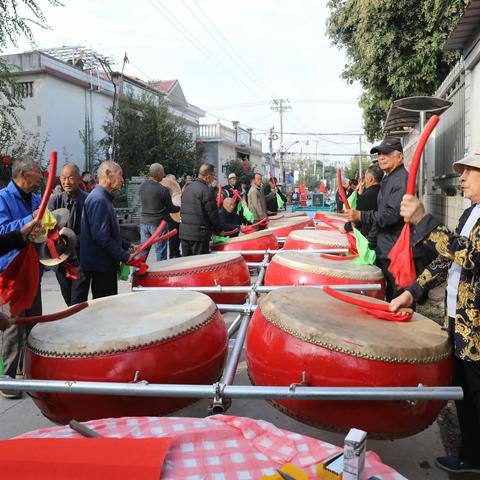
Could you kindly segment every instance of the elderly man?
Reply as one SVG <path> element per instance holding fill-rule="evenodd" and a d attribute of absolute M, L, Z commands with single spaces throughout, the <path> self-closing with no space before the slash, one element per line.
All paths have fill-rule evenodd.
<path fill-rule="evenodd" d="M 275 187 L 272 188 L 270 193 L 267 195 L 264 194 L 262 183 L 262 175 L 259 173 L 255 173 L 253 178 L 251 187 L 248 193 L 248 206 L 250 210 L 254 216 L 254 224 L 261 220 L 267 217 L 267 201 L 274 198 L 276 196 L 277 190 Z"/>
<path fill-rule="evenodd" d="M 215 179 L 215 170 L 213 165 L 205 163 L 200 166 L 198 173 L 198 178 L 189 185 L 182 193 L 181 206 L 181 220 L 179 236 L 181 241 L 182 251 L 182 256 L 188 256 L 209 253 L 209 244 L 212 233 L 219 234 L 223 234 L 219 218 L 214 191 L 210 186 Z"/>
<path fill-rule="evenodd" d="M 230 198 L 234 197 L 234 192 L 237 187 L 237 179 L 236 174 L 232 172 L 228 176 L 228 184 L 223 187 L 223 191 L 222 192 L 225 198 L 229 197 Z"/>
<path fill-rule="evenodd" d="M 164 167 L 158 163 L 154 163 L 150 166 L 149 173 L 149 177 L 141 186 L 139 192 L 141 203 L 141 211 L 140 230 L 142 243 L 152 236 L 162 220 L 166 220 L 170 224 L 170 218 L 169 213 L 176 213 L 181 209 L 177 206 L 173 205 L 170 192 L 167 188 L 160 183 L 165 176 Z M 156 243 L 156 260 L 159 261 L 167 259 L 167 240 Z M 150 247 L 144 252 L 148 255 Z M 176 180 L 174 175 L 172 179 Z"/>
<path fill-rule="evenodd" d="M 80 185 L 82 180 L 78 166 L 72 163 L 67 163 L 62 166 L 60 177 L 60 182 L 64 192 L 52 194 L 47 207 L 52 211 L 61 208 L 67 208 L 70 214 L 68 222 L 66 226 L 75 232 L 78 241 L 80 237 L 82 212 L 85 201 L 88 196 L 87 192 L 80 188 Z M 89 284 L 81 268 L 78 268 L 78 279 L 69 278 L 65 269 L 65 265 L 62 262 L 55 270 L 56 277 L 59 284 L 63 298 L 68 306 L 76 304 L 87 300 L 88 296 Z M 69 258 L 68 262 L 76 267 L 80 266 L 78 258 L 80 250 L 78 243 L 76 253 Z"/>
<path fill-rule="evenodd" d="M 129 249 L 133 250 L 130 243 L 121 239 L 118 220 L 112 203 L 113 199 L 113 192 L 122 188 L 124 182 L 122 169 L 118 164 L 112 161 L 106 161 L 101 163 L 97 171 L 98 185 L 88 196 L 85 202 L 81 223 L 80 246 L 80 265 L 85 274 L 89 287 L 91 283 L 92 295 L 93 299 L 118 294 L 117 278 L 120 262 L 127 262 L 130 258 Z"/>
<path fill-rule="evenodd" d="M 6 234 L 20 229 L 32 221 L 40 202 L 40 196 L 33 192 L 40 187 L 42 176 L 39 164 L 31 159 L 26 158 L 15 160 L 12 166 L 12 179 L 6 187 L 0 191 L 0 234 Z M 24 343 L 28 329 L 22 325 L 15 325 L 5 330 L 0 336 L 0 348 L 3 361 L 5 374 L 15 378 L 21 365 Z M 41 291 L 39 283 L 37 294 L 31 308 L 20 315 L 28 316 L 42 314 Z M 20 249 L 13 249 L 0 257 L 0 273 L 6 270 L 9 265 L 19 253 Z M 17 398 L 21 396 L 21 392 L 11 391 L 2 391 L 2 395 L 7 398 Z"/>
<path fill-rule="evenodd" d="M 235 201 L 231 198 L 226 198 L 224 201 L 222 206 L 219 210 L 219 214 L 220 224 L 223 231 L 228 232 L 237 229 L 245 222 L 243 215 L 238 214 L 235 210 Z M 238 231 L 227 236 L 234 237 L 238 236 Z M 247 205 L 245 201 L 241 200 L 243 206 Z"/>
<path fill-rule="evenodd" d="M 404 223 L 403 219 L 400 214 L 400 205 L 402 198 L 406 191 L 408 173 L 403 164 L 403 148 L 399 139 L 393 138 L 387 138 L 379 145 L 372 148 L 370 154 L 378 153 L 379 167 L 384 173 L 377 199 L 377 209 L 368 211 L 350 210 L 346 212 L 348 220 L 355 223 L 361 222 L 362 225 L 366 225 L 369 230 L 368 239 L 371 246 L 376 248 L 376 264 L 383 272 L 386 283 L 386 300 L 390 301 L 401 293 L 396 287 L 394 278 L 388 270 L 390 263 L 388 255 L 401 233 Z M 414 249 L 414 260 L 417 273 L 422 270 L 429 262 L 429 257 L 425 255 L 425 250 L 420 247 Z"/>
<path fill-rule="evenodd" d="M 427 299 L 429 290 L 447 280 L 446 298 L 447 319 L 447 327 L 454 346 L 454 384 L 463 388 L 465 399 L 456 402 L 458 418 L 462 437 L 458 457 L 437 457 L 437 466 L 450 472 L 457 473 L 469 472 L 480 473 L 480 453 L 478 436 L 480 431 L 480 238 L 480 152 L 467 156 L 453 165 L 456 172 L 461 173 L 460 180 L 464 196 L 472 201 L 472 205 L 463 212 L 455 232 L 450 231 L 431 215 L 426 214 L 423 206 L 415 196 L 405 195 L 401 204 L 400 214 L 408 219 L 415 226 L 412 241 L 413 245 L 423 242 L 427 247 L 436 251 L 439 255 L 404 293 L 391 302 L 390 309 L 397 312 L 399 308 L 410 306 L 414 300 L 421 302 Z"/>

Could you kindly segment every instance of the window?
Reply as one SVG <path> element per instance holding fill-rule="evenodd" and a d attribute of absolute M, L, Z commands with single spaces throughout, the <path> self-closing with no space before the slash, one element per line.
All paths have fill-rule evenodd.
<path fill-rule="evenodd" d="M 34 82 L 33 81 L 31 82 L 19 82 L 14 84 L 13 87 L 13 96 L 18 99 L 33 97 L 33 86 Z"/>

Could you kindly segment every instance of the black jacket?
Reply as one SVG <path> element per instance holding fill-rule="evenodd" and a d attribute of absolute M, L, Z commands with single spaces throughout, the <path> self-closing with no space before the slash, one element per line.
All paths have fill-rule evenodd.
<path fill-rule="evenodd" d="M 377 200 L 377 210 L 361 211 L 361 222 L 369 227 L 369 231 L 368 238 L 371 245 L 376 247 L 377 258 L 383 259 L 387 259 L 390 251 L 396 242 L 402 230 L 404 223 L 403 219 L 400 215 L 400 205 L 402 198 L 406 191 L 406 187 L 408 172 L 402 164 L 388 175 L 385 175 L 380 185 L 380 190 Z"/>
<path fill-rule="evenodd" d="M 243 216 L 238 214 L 235 210 L 230 213 L 225 210 L 222 206 L 219 210 L 219 214 L 220 224 L 223 231 L 230 231 L 238 228 L 242 225 L 243 221 Z M 236 234 L 230 235 L 231 237 L 238 236 L 238 231 Z"/>
<path fill-rule="evenodd" d="M 20 249 L 26 246 L 26 242 L 24 241 L 19 229 L 14 231 L 10 232 L 0 235 L 0 255 L 4 255 L 12 250 Z"/>
<path fill-rule="evenodd" d="M 380 190 L 380 184 L 374 184 L 365 190 L 362 194 L 357 196 L 357 205 L 356 210 L 362 211 L 377 210 L 377 200 L 378 194 Z M 355 227 L 366 237 L 371 227 L 367 225 L 360 222 Z M 344 227 L 347 232 L 352 230 L 352 226 L 351 222 L 347 222 Z"/>
<path fill-rule="evenodd" d="M 142 210 L 140 222 L 143 224 L 149 224 L 158 225 L 163 220 L 169 221 L 170 219 L 169 213 L 176 213 L 181 209 L 174 205 L 173 205 L 170 192 L 165 186 L 155 180 L 147 179 L 142 184 L 139 190 Z"/>
<path fill-rule="evenodd" d="M 216 199 L 213 190 L 203 180 L 197 179 L 182 193 L 181 206 L 180 210 L 182 221 L 180 225 L 179 238 L 184 240 L 197 241 L 208 241 L 213 232 L 218 234 L 222 231 L 219 219 L 218 211 L 216 205 Z"/>
<path fill-rule="evenodd" d="M 85 190 L 79 189 L 74 197 L 70 197 L 66 192 L 56 193 L 51 196 L 48 203 L 48 208 L 52 211 L 61 208 L 68 208 L 70 215 L 67 225 L 67 227 L 73 230 L 77 236 L 80 234 L 81 228 L 81 218 L 84 204 L 88 194 Z"/>
<path fill-rule="evenodd" d="M 274 197 L 267 200 L 267 211 L 277 213 L 278 211 L 277 196 L 276 198 L 276 194 Z M 264 187 L 264 192 L 266 196 L 271 193 L 271 189 L 270 185 L 268 185 Z M 286 198 L 282 192 L 278 189 L 277 192 L 280 196 L 284 202 L 286 202 Z"/>

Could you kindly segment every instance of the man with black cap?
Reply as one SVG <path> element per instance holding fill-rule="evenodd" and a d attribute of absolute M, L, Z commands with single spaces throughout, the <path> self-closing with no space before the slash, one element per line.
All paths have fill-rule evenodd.
<path fill-rule="evenodd" d="M 388 270 L 390 263 L 388 255 L 395 244 L 403 228 L 404 221 L 400 213 L 400 205 L 402 198 L 406 191 L 408 173 L 403 164 L 403 146 L 398 138 L 386 138 L 379 145 L 372 148 L 370 154 L 378 153 L 378 165 L 384 173 L 377 199 L 377 209 L 368 211 L 350 210 L 346 212 L 348 220 L 355 223 L 360 222 L 370 228 L 368 239 L 371 246 L 375 248 L 377 258 L 375 263 L 383 272 L 386 283 L 386 300 L 390 301 L 402 292 L 397 290 L 393 276 Z M 416 265 L 420 258 L 420 252 L 417 248 L 414 252 L 414 260 L 417 272 L 424 269 Z M 423 266 L 429 263 L 424 263 Z"/>
<path fill-rule="evenodd" d="M 431 215 L 425 213 L 424 207 L 414 195 L 404 195 L 400 212 L 414 227 L 412 245 L 421 243 L 438 252 L 438 256 L 402 294 L 391 302 L 390 309 L 397 312 L 399 308 L 410 306 L 414 300 L 421 302 L 426 300 L 430 290 L 446 281 L 446 324 L 454 349 L 454 385 L 462 387 L 464 395 L 462 400 L 455 402 L 461 433 L 461 443 L 457 456 L 437 457 L 436 465 L 451 473 L 480 473 L 479 437 L 480 427 L 480 254 L 480 151 L 467 156 L 453 165 L 455 171 L 460 174 L 460 182 L 464 196 L 470 200 L 472 205 L 464 211 L 454 232 L 450 230 Z"/>

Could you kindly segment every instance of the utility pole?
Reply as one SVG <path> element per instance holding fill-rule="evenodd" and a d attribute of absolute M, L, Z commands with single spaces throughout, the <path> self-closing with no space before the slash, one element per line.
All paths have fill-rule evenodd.
<path fill-rule="evenodd" d="M 269 146 L 269 152 L 270 158 L 269 156 L 270 172 L 270 176 L 274 176 L 273 156 L 273 133 L 274 127 L 270 127 L 268 136 Z"/>
<path fill-rule="evenodd" d="M 284 185 L 285 185 L 285 176 L 284 155 L 283 132 L 283 113 L 287 110 L 291 109 L 288 99 L 277 99 L 272 101 L 271 110 L 279 112 L 280 136 L 279 154 L 280 160 L 280 176 Z"/>

